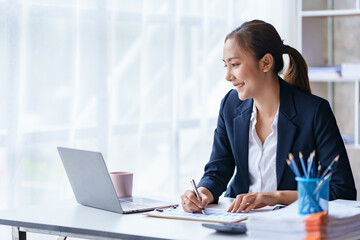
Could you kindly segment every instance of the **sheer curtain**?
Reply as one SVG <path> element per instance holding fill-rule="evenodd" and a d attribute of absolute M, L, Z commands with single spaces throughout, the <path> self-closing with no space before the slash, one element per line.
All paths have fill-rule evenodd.
<path fill-rule="evenodd" d="M 295 41 L 292 32 L 296 25 L 291 25 L 290 16 L 294 16 L 293 1 L 279 0 L 275 1 L 205 0 L 1 0 L 0 5 L 0 111 L 0 209 L 45 201 L 72 197 L 72 193 L 58 154 L 56 147 L 63 146 L 98 151 L 102 152 L 110 171 L 134 171 L 134 191 L 182 192 L 190 187 L 189 179 L 194 178 L 198 181 L 202 174 L 204 165 L 208 161 L 220 100 L 231 87 L 224 79 L 225 72 L 222 62 L 222 48 L 225 35 L 246 20 L 260 18 L 275 24 L 285 41 Z"/>

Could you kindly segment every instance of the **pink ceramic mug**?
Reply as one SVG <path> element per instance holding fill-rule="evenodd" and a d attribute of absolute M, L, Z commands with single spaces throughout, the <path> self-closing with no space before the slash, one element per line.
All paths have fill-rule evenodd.
<path fill-rule="evenodd" d="M 110 176 L 115 189 L 116 193 L 119 198 L 125 197 L 129 197 L 132 195 L 133 177 L 133 173 L 127 172 L 110 172 Z"/>

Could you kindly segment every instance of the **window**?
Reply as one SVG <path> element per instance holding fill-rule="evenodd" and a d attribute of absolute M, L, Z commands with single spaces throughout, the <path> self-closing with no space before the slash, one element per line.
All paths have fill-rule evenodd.
<path fill-rule="evenodd" d="M 0 67 L 2 72 L 0 94 L 0 207 L 5 208 L 23 204 L 56 199 L 68 198 L 73 196 L 56 148 L 62 146 L 99 151 L 103 153 L 110 171 L 134 171 L 134 192 L 152 191 L 177 192 L 190 188 L 189 179 L 194 178 L 199 180 L 210 154 L 213 134 L 221 99 L 232 86 L 225 81 L 222 60 L 222 48 L 225 35 L 244 21 L 253 18 L 241 19 L 241 11 L 249 11 L 249 5 L 237 0 L 217 0 L 211 1 L 189 0 L 180 1 L 170 0 L 89 0 L 17 0 L 19 1 L 0 1 Z M 261 9 L 254 8 L 258 17 L 267 6 L 263 4 Z"/>

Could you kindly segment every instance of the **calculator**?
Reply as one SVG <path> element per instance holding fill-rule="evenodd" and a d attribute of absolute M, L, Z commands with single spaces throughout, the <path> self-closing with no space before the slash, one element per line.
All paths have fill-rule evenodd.
<path fill-rule="evenodd" d="M 234 223 L 202 223 L 202 226 L 208 228 L 210 228 L 215 230 L 218 232 L 229 233 L 238 234 L 242 234 L 246 233 L 247 229 L 246 227 L 246 223 L 242 222 L 236 222 Z"/>

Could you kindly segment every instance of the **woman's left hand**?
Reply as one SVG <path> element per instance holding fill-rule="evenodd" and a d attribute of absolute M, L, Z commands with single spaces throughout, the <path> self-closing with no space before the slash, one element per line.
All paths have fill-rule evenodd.
<path fill-rule="evenodd" d="M 253 209 L 260 208 L 268 205 L 272 206 L 276 205 L 279 201 L 278 200 L 278 195 L 279 195 L 277 191 L 273 191 L 275 192 L 253 192 L 244 194 L 240 194 L 236 196 L 236 198 L 231 205 L 228 210 L 228 212 L 246 212 L 246 213 Z"/>
<path fill-rule="evenodd" d="M 271 192 L 254 192 L 243 194 L 237 195 L 235 199 L 228 209 L 228 212 L 249 212 L 250 210 L 260 208 L 266 206 L 273 206 L 277 204 L 288 205 L 297 200 L 297 191 L 273 191 Z"/>

